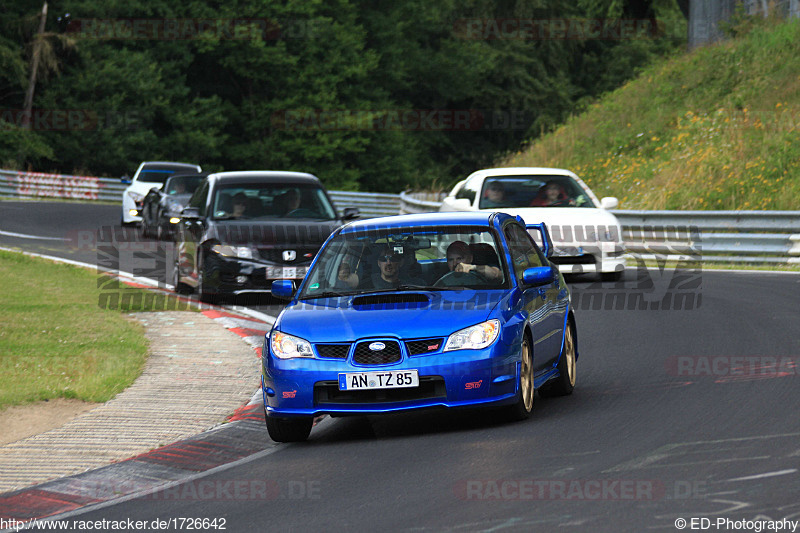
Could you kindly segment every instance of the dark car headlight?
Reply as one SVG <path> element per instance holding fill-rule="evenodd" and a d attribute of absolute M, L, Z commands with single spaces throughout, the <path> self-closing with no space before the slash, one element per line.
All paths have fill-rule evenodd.
<path fill-rule="evenodd" d="M 468 327 L 451 334 L 448 338 L 443 351 L 447 351 L 465 349 L 482 349 L 492 344 L 498 336 L 500 331 L 500 322 L 496 318 L 482 323 Z"/>
<path fill-rule="evenodd" d="M 255 251 L 250 246 L 236 246 L 220 244 L 217 244 L 211 247 L 212 251 L 222 256 L 239 258 L 244 259 L 253 259 L 256 255 Z"/>

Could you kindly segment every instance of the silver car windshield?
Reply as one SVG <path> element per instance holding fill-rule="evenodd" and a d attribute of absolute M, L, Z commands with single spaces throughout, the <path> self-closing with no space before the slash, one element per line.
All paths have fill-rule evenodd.
<path fill-rule="evenodd" d="M 584 189 L 570 176 L 562 175 L 533 175 L 529 176 L 492 176 L 484 181 L 479 204 L 479 209 L 537 207 L 582 207 L 595 208 L 596 206 Z"/>
<path fill-rule="evenodd" d="M 507 287 L 508 283 L 495 237 L 487 228 L 460 227 L 423 227 L 373 231 L 340 233 L 329 242 L 321 252 L 313 268 L 308 274 L 298 298 L 305 299 L 400 290 L 458 290 L 466 288 L 487 289 Z"/>

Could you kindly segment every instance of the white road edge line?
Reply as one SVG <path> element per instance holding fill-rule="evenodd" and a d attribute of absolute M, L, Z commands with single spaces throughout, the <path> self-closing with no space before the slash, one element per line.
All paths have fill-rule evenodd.
<path fill-rule="evenodd" d="M 0 246 L 0 250 L 9 252 L 18 253 L 29 256 L 41 258 L 85 268 L 97 271 L 111 273 L 131 281 L 156 288 L 166 288 L 170 290 L 174 290 L 173 285 L 162 285 L 158 281 L 148 278 L 136 276 L 132 273 L 110 269 L 102 268 L 96 265 L 38 253 L 24 251 Z M 277 318 L 273 316 L 241 306 L 219 306 L 258 320 L 261 320 L 271 325 L 275 322 Z M 197 305 L 202 305 L 199 301 Z"/>
<path fill-rule="evenodd" d="M 46 240 L 65 241 L 69 241 L 70 239 L 58 237 L 48 237 L 31 235 L 5 231 L 0 229 L 0 235 L 8 236 L 10 237 L 30 239 L 37 240 Z"/>
<path fill-rule="evenodd" d="M 760 479 L 779 476 L 786 475 L 798 472 L 798 469 L 787 469 L 784 470 L 766 473 L 736 478 L 725 480 L 726 482 L 745 481 Z"/>

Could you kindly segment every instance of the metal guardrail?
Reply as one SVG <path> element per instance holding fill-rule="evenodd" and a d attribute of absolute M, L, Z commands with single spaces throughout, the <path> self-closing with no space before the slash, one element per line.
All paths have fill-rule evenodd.
<path fill-rule="evenodd" d="M 670 256 L 705 262 L 765 264 L 800 264 L 800 211 L 652 211 L 612 210 L 624 229 L 622 237 L 627 252 L 644 258 Z M 417 213 L 437 211 L 442 202 L 433 200 L 428 193 L 401 193 L 401 213 Z"/>
<path fill-rule="evenodd" d="M 355 207 L 359 209 L 361 218 L 373 218 L 385 216 L 396 215 L 400 212 L 400 197 L 395 194 L 387 194 L 343 191 L 327 191 L 340 214 L 345 207 Z"/>
<path fill-rule="evenodd" d="M 126 186 L 118 179 L 41 173 L 0 170 L 0 196 L 9 196 L 27 198 L 57 198 L 102 201 L 121 201 L 122 194 Z"/>
<path fill-rule="evenodd" d="M 64 175 L 0 170 L 0 196 L 6 196 L 26 198 L 56 198 L 101 201 L 121 202 L 123 193 L 127 186 L 118 179 L 110 178 Z M 355 207 L 359 209 L 362 218 L 372 218 L 399 214 L 400 198 L 395 194 L 387 194 L 341 191 L 327 191 L 340 213 L 346 207 Z"/>
<path fill-rule="evenodd" d="M 623 228 L 623 240 L 628 252 L 643 257 L 668 255 L 703 261 L 738 263 L 775 264 L 800 263 L 800 211 L 643 211 L 613 210 Z M 89 200 L 119 201 L 126 186 L 117 179 L 0 170 L 0 196 L 35 198 L 42 197 Z M 400 195 L 341 191 L 328 191 L 340 212 L 346 207 L 358 207 L 363 219 L 400 214 L 438 211 L 443 194 L 402 192 Z"/>

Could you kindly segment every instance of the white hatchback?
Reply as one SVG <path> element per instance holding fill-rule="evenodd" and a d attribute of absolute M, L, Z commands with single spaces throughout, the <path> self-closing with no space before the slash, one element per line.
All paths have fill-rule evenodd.
<path fill-rule="evenodd" d="M 605 197 L 599 200 L 584 182 L 574 173 L 564 169 L 533 167 L 479 169 L 457 184 L 443 201 L 439 211 L 499 211 L 520 216 L 528 223 L 546 222 L 554 245 L 554 254 L 550 259 L 559 266 L 560 271 L 567 274 L 600 273 L 604 279 L 620 279 L 625 266 L 621 224 L 609 210 L 618 206 L 616 197 Z"/>
<path fill-rule="evenodd" d="M 121 220 L 122 225 L 131 225 L 142 221 L 140 214 L 144 198 L 152 188 L 161 188 L 168 177 L 177 172 L 184 173 L 199 173 L 203 171 L 199 165 L 175 162 L 150 161 L 141 163 L 131 181 L 128 182 L 126 177 L 121 178 L 124 183 L 130 183 L 123 193 Z"/>

